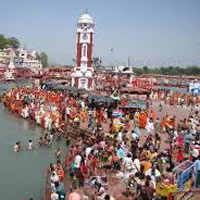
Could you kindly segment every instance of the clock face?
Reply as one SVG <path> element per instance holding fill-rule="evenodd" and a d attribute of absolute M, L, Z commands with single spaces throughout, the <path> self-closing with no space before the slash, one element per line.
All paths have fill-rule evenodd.
<path fill-rule="evenodd" d="M 87 40 L 88 39 L 88 35 L 87 34 L 83 34 L 82 38 L 83 40 Z"/>

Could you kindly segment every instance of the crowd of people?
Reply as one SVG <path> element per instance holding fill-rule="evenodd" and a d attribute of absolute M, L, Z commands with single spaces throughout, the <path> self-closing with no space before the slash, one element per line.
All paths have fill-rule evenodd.
<path fill-rule="evenodd" d="M 159 100 L 161 101 L 161 105 L 166 104 L 173 105 L 186 106 L 190 106 L 194 108 L 196 107 L 198 108 L 199 103 L 200 105 L 200 97 L 196 94 L 185 93 L 177 92 L 179 91 L 174 92 L 171 90 L 166 90 L 168 89 L 163 90 L 159 89 L 160 90 L 156 90 L 152 91 L 151 95 L 151 99 L 154 100 Z"/>
<path fill-rule="evenodd" d="M 16 87 L 4 94 L 3 99 L 4 105 L 14 112 L 25 118 L 30 118 L 54 134 L 58 131 L 65 133 L 67 153 L 64 161 L 61 156 L 61 150 L 57 148 L 56 155 L 56 164 L 51 163 L 49 167 L 50 195 L 51 200 L 67 199 L 71 200 L 78 199 L 118 199 L 123 197 L 127 198 L 143 200 L 150 200 L 156 198 L 156 187 L 161 182 L 167 185 L 172 185 L 176 183 L 176 178 L 173 171 L 174 167 L 188 159 L 194 164 L 196 178 L 194 183 L 197 188 L 200 184 L 200 129 L 199 112 L 197 108 L 192 108 L 188 118 L 177 120 L 178 113 L 171 115 L 167 113 L 160 119 L 159 112 L 163 111 L 154 109 L 153 104 L 148 110 L 136 110 L 132 119 L 130 112 L 124 112 L 123 115 L 114 117 L 110 114 L 108 109 L 91 106 L 84 99 L 59 92 L 47 91 L 40 88 L 23 87 L 19 88 Z M 84 125 L 91 130 L 91 137 L 85 137 L 85 134 L 79 134 L 71 143 L 69 136 L 65 131 L 64 127 L 71 123 L 76 125 L 77 129 Z M 173 96 L 174 101 L 179 102 L 179 98 L 185 99 L 184 104 L 188 102 L 187 97 L 189 94 L 181 97 L 175 94 L 166 94 L 159 91 L 155 91 L 149 96 L 152 102 L 159 100 L 170 104 L 170 97 Z M 20 142 L 17 142 L 14 147 L 14 151 L 20 151 Z M 27 148 L 33 148 L 33 144 L 30 140 Z M 41 146 L 44 138 L 40 138 Z M 122 190 L 123 195 L 118 193 Z M 198 98 L 196 95 L 191 98 Z M 47 142 L 51 139 L 47 137 Z M 196 105 L 200 103 L 195 101 Z"/>

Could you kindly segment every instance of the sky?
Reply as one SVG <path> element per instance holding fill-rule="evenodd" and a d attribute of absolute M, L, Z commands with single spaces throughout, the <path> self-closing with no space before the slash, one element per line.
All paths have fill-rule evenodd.
<path fill-rule="evenodd" d="M 36 50 L 40 52 L 44 51 L 48 54 L 50 63 L 63 64 L 72 64 L 72 58 L 76 58 L 76 27 L 77 21 L 81 14 L 87 9 L 89 14 L 93 17 L 95 24 L 95 34 L 93 56 L 97 56 L 101 58 L 104 64 L 113 65 L 118 65 L 127 64 L 128 57 L 132 66 L 139 67 L 146 65 L 150 67 L 156 67 L 172 65 L 175 66 L 200 65 L 200 0 L 33 0 L 0 0 L 0 33 L 10 36 L 14 36 L 19 39 L 23 47 Z"/>

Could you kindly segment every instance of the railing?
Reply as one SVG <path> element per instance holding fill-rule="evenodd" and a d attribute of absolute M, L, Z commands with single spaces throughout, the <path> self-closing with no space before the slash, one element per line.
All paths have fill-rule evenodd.
<path fill-rule="evenodd" d="M 192 190 L 188 191 L 176 192 L 170 193 L 167 200 L 200 200 L 200 189 L 196 190 Z"/>

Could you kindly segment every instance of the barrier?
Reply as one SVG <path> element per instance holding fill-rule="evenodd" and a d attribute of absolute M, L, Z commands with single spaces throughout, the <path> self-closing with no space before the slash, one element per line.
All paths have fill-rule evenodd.
<path fill-rule="evenodd" d="M 160 197 L 165 197 L 169 200 L 186 198 L 183 197 L 192 189 L 192 188 L 195 178 L 194 167 L 194 163 L 188 160 L 187 160 L 176 166 L 173 170 L 173 172 L 175 183 L 174 185 L 170 184 L 169 185 L 165 184 L 162 182 L 157 183 L 156 188 L 156 195 Z M 176 194 L 176 198 L 174 198 L 174 194 Z"/>
<path fill-rule="evenodd" d="M 165 183 L 159 182 L 161 183 L 157 183 L 156 188 L 156 194 L 157 196 L 166 197 L 166 199 L 169 195 L 169 194 L 177 191 L 177 187 L 176 183 L 175 185 L 170 184 L 170 185 L 163 184 Z"/>

